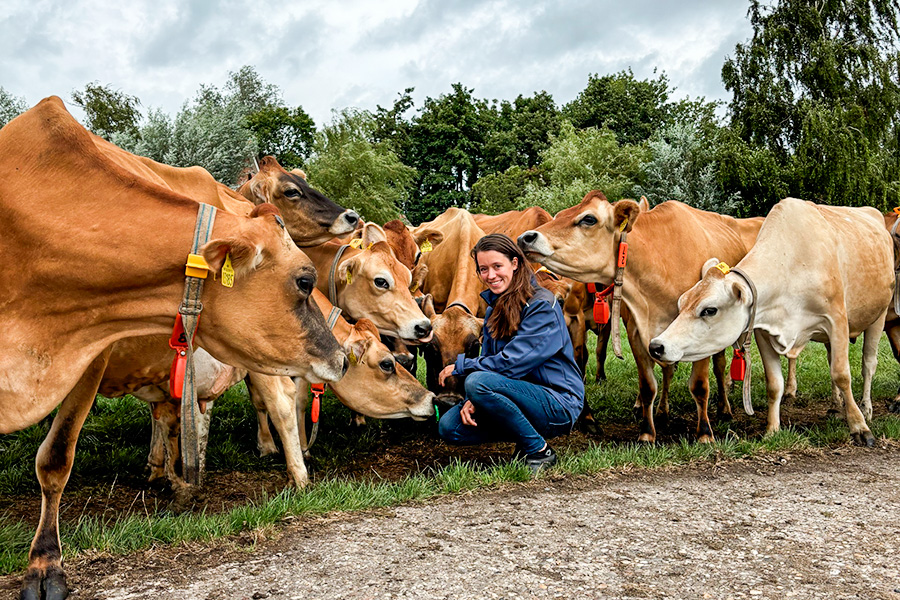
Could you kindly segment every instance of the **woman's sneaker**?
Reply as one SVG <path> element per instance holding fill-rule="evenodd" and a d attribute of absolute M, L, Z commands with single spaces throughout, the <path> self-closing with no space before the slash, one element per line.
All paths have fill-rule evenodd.
<path fill-rule="evenodd" d="M 557 455 L 548 444 L 545 449 L 536 453 L 526 455 L 525 460 L 525 464 L 535 475 L 540 471 L 545 468 L 551 467 L 557 463 Z"/>

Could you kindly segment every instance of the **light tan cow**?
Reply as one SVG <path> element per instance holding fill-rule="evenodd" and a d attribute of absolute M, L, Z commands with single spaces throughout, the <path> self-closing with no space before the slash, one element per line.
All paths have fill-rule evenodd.
<path fill-rule="evenodd" d="M 877 348 L 894 289 L 893 244 L 880 213 L 871 207 L 856 208 L 824 206 L 788 197 L 777 204 L 767 216 L 754 247 L 732 270 L 716 268 L 710 259 L 702 279 L 679 299 L 679 317 L 650 343 L 650 351 L 662 361 L 695 360 L 733 344 L 751 323 L 767 376 L 768 413 L 767 434 L 780 429 L 780 406 L 784 383 L 779 355 L 785 355 L 813 340 L 830 344 L 831 379 L 843 397 L 845 414 L 854 442 L 873 446 L 875 441 L 852 395 L 848 351 L 850 339 L 865 333 L 863 352 L 863 403 L 865 412 L 871 417 L 871 384 L 877 362 Z M 744 407 L 752 413 L 747 396 Z"/>
<path fill-rule="evenodd" d="M 530 258 L 539 261 L 553 271 L 580 281 L 611 283 L 615 275 L 621 227 L 627 232 L 628 249 L 623 291 L 623 302 L 632 317 L 626 324 L 629 342 L 638 367 L 639 379 L 639 401 L 642 421 L 639 442 L 654 442 L 656 437 L 652 408 L 657 389 L 653 368 L 655 363 L 648 351 L 649 341 L 664 330 L 678 314 L 676 299 L 699 279 L 704 261 L 712 254 L 736 262 L 744 256 L 753 242 L 761 220 L 743 220 L 695 209 L 678 202 L 665 202 L 643 214 L 637 201 L 621 200 L 612 205 L 599 191 L 588 193 L 580 204 L 558 213 L 552 221 L 519 237 L 519 244 Z M 689 385 L 697 406 L 698 418 L 697 438 L 702 442 L 711 442 L 714 438 L 707 411 L 709 392 L 708 376 L 709 358 L 704 357 L 694 362 Z M 724 382 L 725 359 L 723 353 L 714 363 L 714 368 Z M 726 398 L 725 389 L 719 389 L 720 402 Z M 724 402 L 720 407 L 720 419 L 725 408 Z"/>
<path fill-rule="evenodd" d="M 259 162 L 259 172 L 240 187 L 239 194 L 255 204 L 271 203 L 278 207 L 284 217 L 288 231 L 295 243 L 302 248 L 326 242 L 334 237 L 353 232 L 359 220 L 359 215 L 354 211 L 338 206 L 323 194 L 308 184 L 302 171 L 296 170 L 289 172 L 285 171 L 273 156 L 266 156 Z"/>
<path fill-rule="evenodd" d="M 170 333 L 184 288 L 184 265 L 193 239 L 198 210 L 197 202 L 129 172 L 99 151 L 90 134 L 68 114 L 59 98 L 50 97 L 0 129 L 0 208 L 5 222 L 0 242 L 0 299 L 5 321 L 0 333 L 0 434 L 34 425 L 59 405 L 51 430 L 37 454 L 36 469 L 43 495 L 41 520 L 31 547 L 23 594 L 34 597 L 63 598 L 67 594 L 58 533 L 58 513 L 61 495 L 71 470 L 76 442 L 107 364 L 110 345 L 122 338 Z M 229 253 L 235 270 L 234 288 L 226 288 L 211 280 L 206 284 L 197 343 L 231 364 L 272 374 L 335 380 L 343 374 L 347 360 L 318 311 L 307 299 L 315 284 L 315 270 L 271 214 L 250 218 L 219 212 L 210 239 L 199 251 L 216 275 Z"/>
<path fill-rule="evenodd" d="M 334 264 L 343 245 L 339 240 L 304 249 L 320 273 L 317 285 L 319 290 L 325 294 L 329 295 L 329 280 L 332 272 L 336 293 L 336 305 L 342 309 L 346 317 L 355 320 L 366 318 L 371 320 L 382 334 L 414 342 L 424 343 L 430 339 L 432 327 L 430 322 L 422 313 L 410 292 L 411 276 L 409 269 L 399 263 L 386 242 L 381 242 L 359 249 L 351 247 L 346 248 Z"/>

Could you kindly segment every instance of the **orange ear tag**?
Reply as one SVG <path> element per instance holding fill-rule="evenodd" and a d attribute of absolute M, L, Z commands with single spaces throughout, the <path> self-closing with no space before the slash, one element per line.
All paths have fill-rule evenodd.
<path fill-rule="evenodd" d="M 730 375 L 733 381 L 742 381 L 745 379 L 746 371 L 746 364 L 743 349 L 735 349 L 730 367 Z"/>

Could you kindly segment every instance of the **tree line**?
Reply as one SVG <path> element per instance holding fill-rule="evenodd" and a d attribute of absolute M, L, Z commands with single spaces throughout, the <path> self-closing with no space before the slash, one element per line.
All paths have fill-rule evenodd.
<path fill-rule="evenodd" d="M 897 0 L 850 2 L 843 0 L 749 0 L 748 16 L 754 30 L 751 39 L 737 45 L 722 67 L 722 80 L 733 99 L 724 107 L 703 98 L 673 100 L 674 89 L 665 73 L 638 80 L 630 70 L 604 75 L 590 74 L 584 89 L 571 101 L 560 106 L 546 90 L 505 100 L 478 98 L 473 89 L 456 82 L 447 92 L 415 106 L 411 87 L 398 94 L 392 105 L 369 111 L 352 108 L 334 111 L 332 121 L 318 128 L 301 106 L 287 106 L 278 87 L 263 80 L 251 65 L 231 73 L 223 89 L 205 85 L 173 117 L 156 108 L 142 114 L 140 99 L 95 81 L 72 93 L 71 100 L 84 110 L 86 127 L 127 150 L 176 166 L 202 165 L 222 182 L 233 186 L 255 158 L 272 153 L 286 169 L 304 168 L 311 183 L 341 204 L 354 208 L 367 219 L 382 222 L 403 215 L 413 224 L 432 218 L 452 205 L 490 214 L 539 204 L 552 213 L 578 202 L 589 189 L 602 189 L 610 199 L 645 196 L 654 204 L 673 198 L 704 209 L 740 216 L 763 215 L 778 200 L 788 195 L 834 205 L 871 205 L 885 211 L 900 203 L 900 60 Z M 0 88 L 0 126 L 25 109 L 27 103 Z"/>

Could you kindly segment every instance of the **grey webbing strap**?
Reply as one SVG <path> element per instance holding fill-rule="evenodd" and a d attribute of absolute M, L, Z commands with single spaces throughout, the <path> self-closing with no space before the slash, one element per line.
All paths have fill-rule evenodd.
<path fill-rule="evenodd" d="M 203 306 L 200 300 L 205 279 L 186 275 L 183 300 L 178 312 L 181 314 L 187 342 L 185 375 L 182 392 L 181 407 L 181 445 L 183 465 L 183 477 L 186 482 L 193 485 L 200 485 L 201 481 L 199 441 L 197 428 L 199 419 L 192 341 Z M 216 208 L 210 205 L 201 203 L 198 209 L 198 215 L 190 254 L 197 254 L 200 247 L 209 240 L 216 217 Z"/>
<path fill-rule="evenodd" d="M 337 301 L 336 280 L 335 275 L 342 256 L 346 249 L 350 247 L 349 243 L 340 247 L 333 260 L 329 273 L 328 286 L 329 284 L 329 300 L 332 305 L 337 305 Z"/>
<path fill-rule="evenodd" d="M 747 327 L 741 335 L 733 345 L 734 349 L 743 349 L 743 354 L 745 362 L 745 370 L 742 391 L 742 395 L 745 413 L 752 416 L 754 413 L 752 406 L 750 389 L 751 369 L 751 354 L 750 349 L 754 326 L 757 301 L 758 295 L 755 286 L 749 276 L 741 270 L 737 268 L 731 268 L 729 271 L 735 273 L 744 279 L 750 288 L 752 297 L 751 296 L 750 314 Z"/>
<path fill-rule="evenodd" d="M 894 307 L 894 311 L 900 316 L 900 265 L 897 264 L 897 260 L 895 255 L 895 280 L 895 287 L 893 295 Z M 892 238 L 895 238 L 897 229 L 900 224 L 900 216 L 899 214 L 891 229 L 891 234 Z M 896 254 L 896 244 L 892 243 L 894 249 L 894 253 Z"/>
<path fill-rule="evenodd" d="M 471 316 L 474 316 L 471 310 L 463 303 L 459 301 L 454 301 L 445 307 L 445 311 L 450 308 L 455 306 L 462 308 L 465 312 Z"/>
<path fill-rule="evenodd" d="M 297 378 L 295 384 L 297 390 L 303 389 L 304 397 L 302 406 L 299 401 L 296 404 L 298 423 L 300 430 L 304 435 L 301 437 L 305 437 L 305 415 L 308 397 L 305 392 L 306 386 L 301 387 L 299 382 L 302 381 Z M 318 420 L 313 423 L 311 433 L 305 447 L 301 444 L 301 450 L 306 453 L 312 447 L 316 440 L 319 427 L 319 422 Z M 338 306 L 333 306 L 326 321 L 329 330 L 333 328 L 341 314 L 342 310 Z"/>
<path fill-rule="evenodd" d="M 618 266 L 619 260 L 619 254 L 623 244 L 627 244 L 627 232 L 623 230 L 617 247 L 616 256 L 617 266 L 611 304 L 611 311 L 610 320 L 611 330 L 610 334 L 613 344 L 613 350 L 616 357 L 620 359 L 624 358 L 622 353 L 619 327 L 621 304 L 622 300 L 625 265 Z"/>

